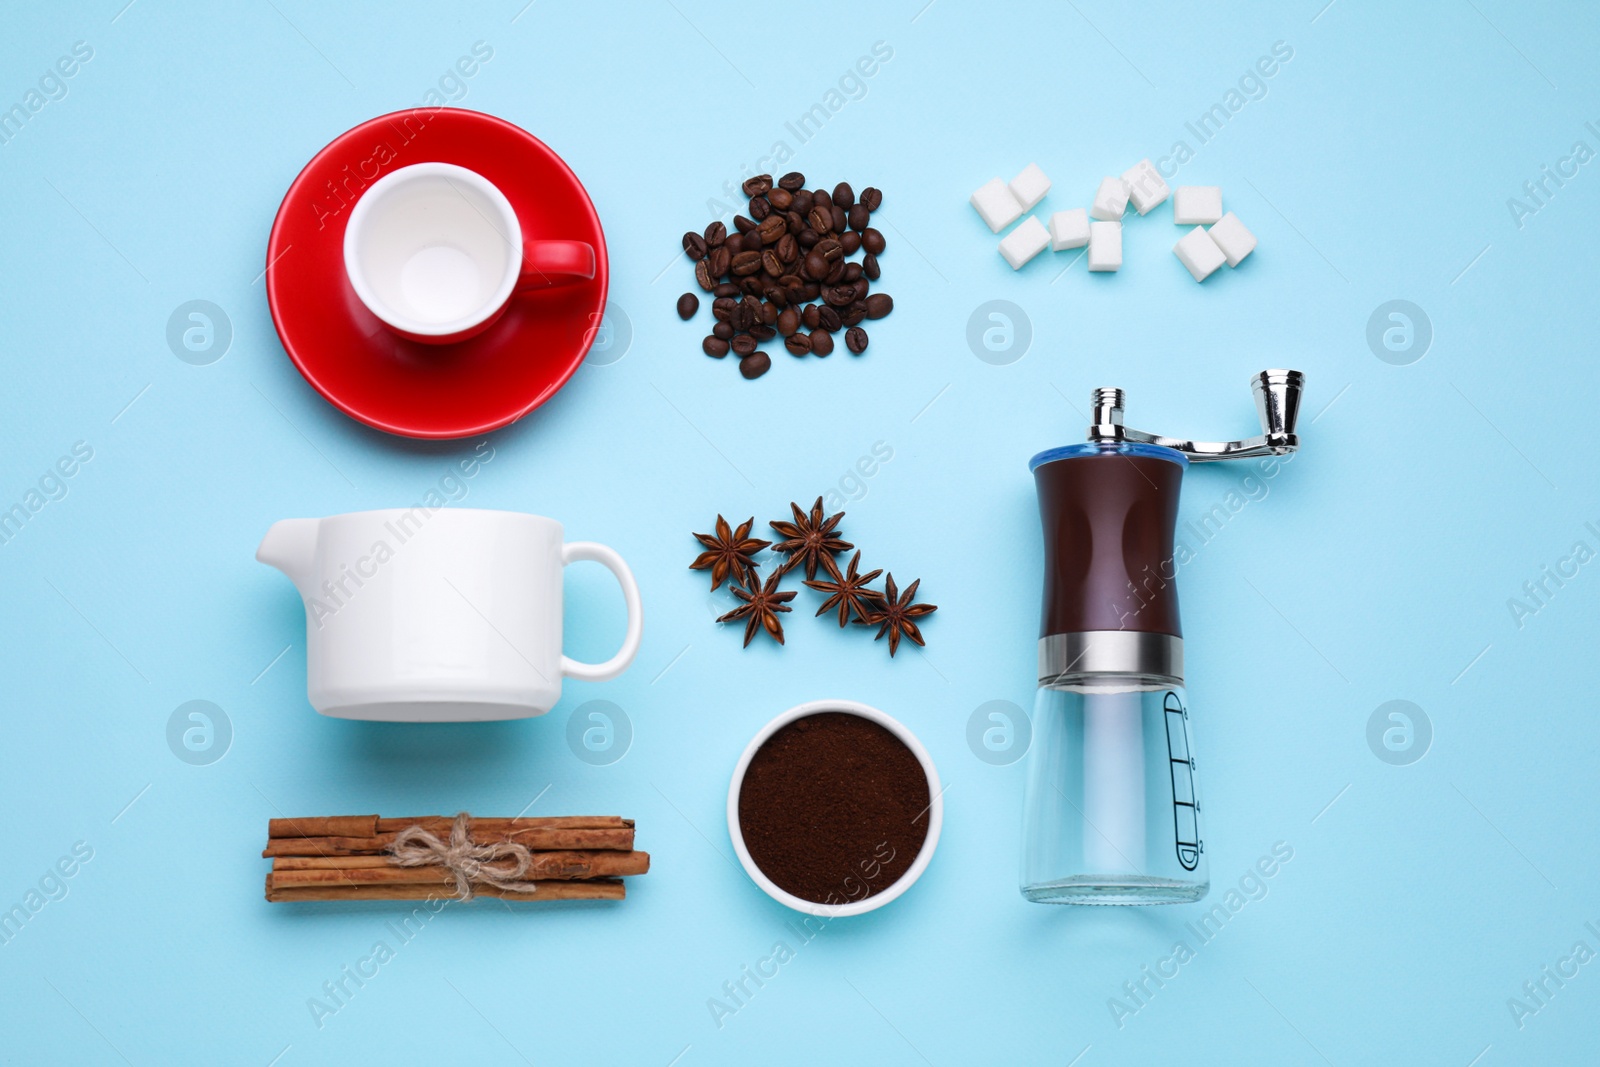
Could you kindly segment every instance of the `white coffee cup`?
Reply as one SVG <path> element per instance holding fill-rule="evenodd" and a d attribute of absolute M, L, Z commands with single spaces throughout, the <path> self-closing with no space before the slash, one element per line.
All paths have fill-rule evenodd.
<path fill-rule="evenodd" d="M 643 615 L 637 585 L 626 563 L 613 549 L 591 542 L 563 542 L 562 524 L 548 518 L 515 512 L 418 506 L 276 522 L 266 533 L 255 558 L 284 572 L 298 588 L 306 608 L 308 699 L 320 714 L 341 718 L 419 722 L 498 720 L 542 715 L 559 701 L 563 676 L 601 682 L 623 673 L 639 650 Z M 602 664 L 581 662 L 562 655 L 563 567 L 577 561 L 597 561 L 611 570 L 621 586 L 629 619 L 620 651 Z"/>
<path fill-rule="evenodd" d="M 596 259 L 594 248 L 584 241 L 534 239 L 526 235 L 510 202 L 498 187 L 475 171 L 454 164 L 431 162 L 399 167 L 366 189 L 351 211 L 344 236 L 343 255 L 347 278 L 362 303 L 393 332 L 423 343 L 446 344 L 468 339 L 494 324 L 516 294 L 594 278 Z"/>

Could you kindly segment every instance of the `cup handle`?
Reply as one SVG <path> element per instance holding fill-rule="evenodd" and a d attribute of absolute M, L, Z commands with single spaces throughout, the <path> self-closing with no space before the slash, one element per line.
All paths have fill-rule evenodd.
<path fill-rule="evenodd" d="M 624 595 L 628 619 L 626 632 L 621 648 L 611 659 L 599 664 L 586 663 L 561 655 L 562 675 L 588 681 L 605 681 L 620 675 L 632 662 L 640 647 L 642 632 L 642 608 L 638 588 L 630 569 L 619 554 L 607 546 L 592 542 L 571 542 L 563 544 L 561 552 L 563 566 L 580 561 L 598 562 L 608 568 L 617 579 Z"/>
<path fill-rule="evenodd" d="M 519 295 L 589 280 L 595 276 L 597 259 L 594 247 L 585 241 L 565 240 L 532 240 L 525 238 L 523 244 L 523 265 L 515 290 Z"/>

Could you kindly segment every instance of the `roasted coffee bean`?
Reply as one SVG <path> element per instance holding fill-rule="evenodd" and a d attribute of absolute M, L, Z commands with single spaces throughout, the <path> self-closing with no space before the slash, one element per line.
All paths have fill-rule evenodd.
<path fill-rule="evenodd" d="M 745 238 L 743 234 L 735 233 L 728 236 L 721 248 L 726 250 L 730 256 L 737 254 L 745 249 Z"/>
<path fill-rule="evenodd" d="M 817 305 L 806 305 L 801 313 L 801 321 L 806 328 L 812 330 L 817 330 L 819 322 Z"/>
<path fill-rule="evenodd" d="M 764 286 L 758 277 L 751 276 L 747 276 L 739 279 L 739 284 L 741 292 L 753 296 L 759 297 L 763 294 Z"/>
<path fill-rule="evenodd" d="M 839 312 L 831 306 L 821 304 L 817 309 L 818 325 L 827 332 L 837 332 L 843 326 Z"/>
<path fill-rule="evenodd" d="M 870 223 L 870 212 L 863 203 L 857 203 L 848 210 L 848 222 L 850 227 L 857 231 L 865 229 Z"/>
<path fill-rule="evenodd" d="M 832 192 L 832 201 L 834 205 L 847 210 L 855 204 L 855 194 L 848 182 L 839 182 Z"/>
<path fill-rule="evenodd" d="M 759 232 L 764 244 L 775 244 L 787 231 L 787 221 L 782 215 L 772 215 L 765 219 L 759 228 Z"/>
<path fill-rule="evenodd" d="M 831 208 L 815 204 L 807 216 L 807 221 L 810 228 L 819 234 L 828 233 L 832 227 L 832 219 Z"/>
<path fill-rule="evenodd" d="M 758 197 L 751 200 L 749 204 L 750 217 L 759 222 L 772 215 L 773 207 L 766 197 Z"/>
<path fill-rule="evenodd" d="M 740 233 L 746 233 L 757 225 L 754 221 L 742 215 L 735 215 L 734 220 L 735 229 Z"/>
<path fill-rule="evenodd" d="M 812 350 L 812 343 L 808 334 L 795 332 L 785 338 L 785 348 L 793 355 L 798 357 L 808 355 Z"/>
<path fill-rule="evenodd" d="M 759 252 L 766 242 L 761 231 L 758 227 L 749 231 L 742 235 L 743 250 Z"/>
<path fill-rule="evenodd" d="M 727 321 L 738 331 L 747 331 L 755 322 L 755 311 L 751 306 L 741 303 L 733 309 Z"/>
<path fill-rule="evenodd" d="M 758 322 L 750 329 L 750 335 L 758 342 L 768 340 L 776 336 L 776 332 L 775 328 L 764 323 Z"/>
<path fill-rule="evenodd" d="M 683 235 L 682 246 L 686 254 L 693 260 L 705 259 L 708 247 L 703 237 L 699 234 L 692 232 L 687 232 Z"/>
<path fill-rule="evenodd" d="M 768 302 L 781 310 L 789 306 L 790 302 L 784 289 L 776 284 L 768 287 L 764 293 L 764 297 Z"/>
<path fill-rule="evenodd" d="M 726 321 L 717 321 L 714 326 L 712 332 L 712 337 L 725 341 L 730 341 L 736 332 L 731 324 Z"/>
<path fill-rule="evenodd" d="M 843 275 L 846 265 L 845 261 L 841 259 L 830 264 L 829 271 L 822 281 L 826 284 L 835 285 L 842 281 Z"/>
<path fill-rule="evenodd" d="M 709 265 L 711 273 L 714 279 L 721 279 L 730 272 L 732 260 L 737 251 L 730 246 L 737 236 L 712 251 L 709 257 Z"/>
<path fill-rule="evenodd" d="M 734 310 L 738 305 L 738 301 L 731 296 L 719 296 L 712 302 L 712 315 L 719 322 L 730 320 Z M 718 291 L 720 291 L 728 286 L 719 286 Z M 737 287 L 733 287 L 734 292 L 738 292 Z"/>
<path fill-rule="evenodd" d="M 761 256 L 758 252 L 746 250 L 733 257 L 731 261 L 731 269 L 734 274 L 740 276 L 752 275 L 761 269 Z"/>
<path fill-rule="evenodd" d="M 783 268 L 777 253 L 770 248 L 761 252 L 761 260 L 764 271 L 776 279 L 782 275 Z"/>
<path fill-rule="evenodd" d="M 800 325 L 801 319 L 800 313 L 794 308 L 789 307 L 776 317 L 776 325 L 778 332 L 786 337 L 794 334 Z"/>
<path fill-rule="evenodd" d="M 796 305 L 803 303 L 807 299 L 803 284 L 793 284 L 785 288 L 785 295 L 789 303 Z"/>
<path fill-rule="evenodd" d="M 778 242 L 775 248 L 776 255 L 781 264 L 792 265 L 799 259 L 799 246 L 795 237 L 791 234 L 785 234 Z"/>
<path fill-rule="evenodd" d="M 764 300 L 756 305 L 755 314 L 757 319 L 751 323 L 751 329 L 757 324 L 770 324 L 776 321 L 779 309 Z"/>
<path fill-rule="evenodd" d="M 868 187 L 861 192 L 860 203 L 867 208 L 869 212 L 875 212 L 881 206 L 883 195 L 880 190 L 875 187 Z"/>
<path fill-rule="evenodd" d="M 861 241 L 859 233 L 852 231 L 846 231 L 841 235 L 839 239 L 846 255 L 852 255 L 860 249 L 861 245 Z"/>
<path fill-rule="evenodd" d="M 813 281 L 807 281 L 803 287 L 802 301 L 813 301 L 818 299 L 820 295 L 820 283 Z"/>
<path fill-rule="evenodd" d="M 824 287 L 822 295 L 827 304 L 836 307 L 847 307 L 855 300 L 855 290 L 853 285 L 832 285 Z"/>
<path fill-rule="evenodd" d="M 820 357 L 825 357 L 831 354 L 834 348 L 834 339 L 828 331 L 814 329 L 809 336 L 812 353 Z"/>
<path fill-rule="evenodd" d="M 806 256 L 803 263 L 803 270 L 805 277 L 815 280 L 820 279 L 826 275 L 830 265 L 828 261 L 821 252 L 814 248 Z"/>
<path fill-rule="evenodd" d="M 851 327 L 845 333 L 845 342 L 848 349 L 854 354 L 860 355 L 868 346 L 869 339 L 866 331 L 858 327 Z"/>
<path fill-rule="evenodd" d="M 766 193 L 766 198 L 774 209 L 780 212 L 785 212 L 791 207 L 793 200 L 793 195 L 790 191 L 780 188 L 775 188 Z"/>
<path fill-rule="evenodd" d="M 771 359 L 766 353 L 757 352 L 741 360 L 739 369 L 742 376 L 748 380 L 753 380 L 762 376 L 771 368 Z"/>
<path fill-rule="evenodd" d="M 821 238 L 817 233 L 808 227 L 800 231 L 796 236 L 797 242 L 803 250 L 808 250 L 815 246 Z"/>
<path fill-rule="evenodd" d="M 727 236 L 726 226 L 720 221 L 714 221 L 705 228 L 703 239 L 708 247 L 714 248 L 723 244 Z"/>
<path fill-rule="evenodd" d="M 832 204 L 831 195 L 827 190 L 821 189 L 813 190 L 813 206 L 822 206 L 826 207 L 831 211 Z"/>
<path fill-rule="evenodd" d="M 832 230 L 836 233 L 843 233 L 846 229 L 847 221 L 847 216 L 845 210 L 836 204 L 831 208 Z"/>
<path fill-rule="evenodd" d="M 876 280 L 880 277 L 881 270 L 876 256 L 869 253 L 863 257 L 861 263 L 863 275 L 869 279 Z"/>
<path fill-rule="evenodd" d="M 861 233 L 862 246 L 869 254 L 880 255 L 884 252 L 886 245 L 885 238 L 879 230 L 869 227 Z"/>
<path fill-rule="evenodd" d="M 695 294 L 686 292 L 679 297 L 677 303 L 677 312 L 680 318 L 686 321 L 692 318 L 698 310 L 699 304 L 699 299 Z"/>
<path fill-rule="evenodd" d="M 770 174 L 760 174 L 747 179 L 742 183 L 742 189 L 747 197 L 757 197 L 765 193 L 772 188 L 772 178 Z"/>
<path fill-rule="evenodd" d="M 805 221 L 803 216 L 797 211 L 791 210 L 785 214 L 787 233 L 791 235 L 798 235 L 805 227 Z"/>
<path fill-rule="evenodd" d="M 880 292 L 867 296 L 864 301 L 867 317 L 871 319 L 881 319 L 890 313 L 893 308 L 893 301 L 889 294 Z"/>
<path fill-rule="evenodd" d="M 845 310 L 841 317 L 841 321 L 847 328 L 854 327 L 866 318 L 865 306 L 861 304 L 854 304 Z"/>
<path fill-rule="evenodd" d="M 822 237 L 813 249 L 831 263 L 842 258 L 845 254 L 843 245 L 841 241 L 832 237 Z"/>
<path fill-rule="evenodd" d="M 862 276 L 862 269 L 860 264 L 852 262 L 846 264 L 842 280 L 847 283 L 854 283 L 860 280 Z"/>
<path fill-rule="evenodd" d="M 779 179 L 778 185 L 783 189 L 792 193 L 803 189 L 806 183 L 804 174 L 797 172 L 788 172 Z"/>
<path fill-rule="evenodd" d="M 713 295 L 719 299 L 726 298 L 736 297 L 740 291 L 737 285 L 730 282 L 719 283 L 713 291 Z"/>
<path fill-rule="evenodd" d="M 813 196 L 809 191 L 803 190 L 795 192 L 792 209 L 803 216 L 809 212 L 813 205 Z"/>
<path fill-rule="evenodd" d="M 695 275 L 697 283 L 706 291 L 711 291 L 715 286 L 716 282 L 709 261 L 703 258 L 696 264 Z"/>
<path fill-rule="evenodd" d="M 730 347 L 735 354 L 741 357 L 749 356 L 757 350 L 757 340 L 748 333 L 741 333 L 733 338 Z"/>
<path fill-rule="evenodd" d="M 705 354 L 714 358 L 722 358 L 726 356 L 730 348 L 729 342 L 714 335 L 707 335 L 702 342 L 702 348 Z"/>

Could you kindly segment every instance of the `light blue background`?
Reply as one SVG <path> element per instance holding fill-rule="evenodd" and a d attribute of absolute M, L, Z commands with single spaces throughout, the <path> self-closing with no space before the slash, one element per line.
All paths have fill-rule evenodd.
<path fill-rule="evenodd" d="M 1518 1029 L 1506 1002 L 1600 925 L 1592 562 L 1519 629 L 1506 603 L 1583 541 L 1600 550 L 1593 455 L 1599 162 L 1590 162 L 1519 229 L 1505 203 L 1580 140 L 1600 150 L 1596 14 L 1581 5 L 1474 2 L 1198 5 L 896 3 L 782 8 L 667 0 L 618 5 L 245 3 L 13 5 L 0 44 L 0 105 L 10 106 L 78 39 L 95 55 L 0 152 L 0 356 L 5 368 L 0 506 L 10 507 L 79 439 L 95 455 L 0 553 L 5 721 L 0 797 L 0 907 L 17 902 L 80 840 L 94 856 L 0 953 L 0 1055 L 15 1063 L 681 1063 L 1576 1063 L 1594 1059 L 1600 963 L 1589 963 Z M 478 40 L 495 50 L 459 101 L 529 128 L 570 161 L 599 207 L 632 340 L 619 362 L 584 368 L 544 410 L 499 433 L 463 504 L 541 512 L 620 550 L 637 571 L 648 613 L 642 654 L 620 681 L 569 685 L 560 707 L 537 721 L 462 727 L 365 725 L 319 718 L 305 702 L 303 615 L 288 581 L 251 558 L 272 520 L 413 503 L 473 446 L 396 441 L 347 420 L 304 384 L 280 349 L 260 281 L 268 229 L 283 190 L 314 151 L 359 120 L 415 103 Z M 1091 386 L 1126 387 L 1131 426 L 1207 438 L 1253 432 L 1247 375 L 1269 365 L 1308 373 L 1303 451 L 1183 571 L 1183 600 L 1213 893 L 1206 906 L 1106 911 L 1033 907 L 1016 893 L 1023 763 L 992 767 L 968 750 L 967 719 L 988 700 L 1030 704 L 1041 563 L 1028 456 L 1081 438 Z M 923 737 L 948 784 L 945 834 L 926 878 L 891 908 L 827 927 L 719 1029 L 706 1002 L 793 932 L 734 864 L 722 816 L 729 771 L 750 735 L 787 706 L 832 694 L 881 706 Z M 306 1001 L 391 934 L 387 906 L 269 907 L 261 899 L 265 821 L 276 814 L 513 812 L 634 816 L 655 865 L 622 906 L 448 908 L 318 1029 Z M 704 357 L 672 303 L 693 281 L 677 241 L 779 139 L 812 181 L 884 188 L 885 288 L 898 303 L 863 358 L 776 362 L 759 383 Z M 784 650 L 718 628 L 688 533 L 828 491 L 880 440 L 894 450 L 845 518 L 845 534 L 937 604 L 926 652 L 901 653 L 805 617 L 817 599 L 802 591 Z M 1169 206 L 1128 222 L 1122 273 L 1092 277 L 1062 253 L 1010 272 L 966 196 L 1036 160 L 1056 183 L 1041 211 L 1086 205 L 1098 180 L 1182 139 L 1196 150 L 1173 183 L 1215 184 L 1262 243 L 1246 265 L 1196 286 L 1173 257 Z M 569 575 L 568 651 L 599 658 L 621 634 L 621 598 L 593 566 Z M 591 698 L 615 701 L 633 723 L 632 750 L 608 767 L 581 763 L 564 740 L 569 714 Z M 169 314 L 190 299 L 214 300 L 232 320 L 232 348 L 209 367 L 179 361 L 164 341 Z M 1032 347 L 1009 366 L 980 362 L 965 342 L 969 314 L 990 298 L 1015 301 L 1032 321 Z M 1422 306 L 1436 334 L 1424 359 L 1394 367 L 1368 349 L 1367 318 L 1391 298 Z M 191 767 L 168 750 L 166 720 L 191 698 L 223 707 L 235 734 L 220 762 Z M 1393 698 L 1423 707 L 1435 734 L 1421 762 L 1392 767 L 1367 747 L 1368 717 Z M 1294 855 L 1207 945 L 1185 929 L 1279 841 Z M 1184 130 L 1281 40 L 1294 55 L 1207 145 Z M 879 41 L 894 55 L 808 144 L 785 129 Z M 1196 957 L 1119 1028 L 1107 1003 L 1183 937 Z M 1247 472 L 1216 466 L 1187 476 L 1185 519 L 1222 500 Z"/>

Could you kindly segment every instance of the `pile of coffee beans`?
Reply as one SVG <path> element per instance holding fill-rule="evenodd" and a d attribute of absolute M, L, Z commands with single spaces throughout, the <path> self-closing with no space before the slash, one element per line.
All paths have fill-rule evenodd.
<path fill-rule="evenodd" d="M 740 373 L 747 379 L 756 379 L 771 369 L 771 357 L 759 349 L 761 342 L 782 336 L 784 348 L 793 356 L 828 356 L 835 350 L 834 334 L 844 330 L 844 347 L 857 356 L 868 348 L 868 334 L 859 323 L 889 315 L 894 303 L 889 294 L 869 291 L 880 276 L 879 257 L 887 247 L 883 234 L 869 223 L 882 202 L 882 192 L 870 186 L 857 195 L 848 183 L 807 191 L 805 175 L 792 171 L 774 182 L 770 174 L 746 179 L 742 188 L 749 200 L 748 215 L 735 215 L 733 234 L 719 219 L 700 232 L 683 235 L 683 249 L 694 263 L 698 287 L 711 294 L 715 324 L 701 345 L 707 355 L 721 360 L 731 351 L 739 357 Z M 678 298 L 678 315 L 687 322 L 697 313 L 701 301 L 692 291 Z M 859 262 L 848 258 L 862 252 Z"/>

